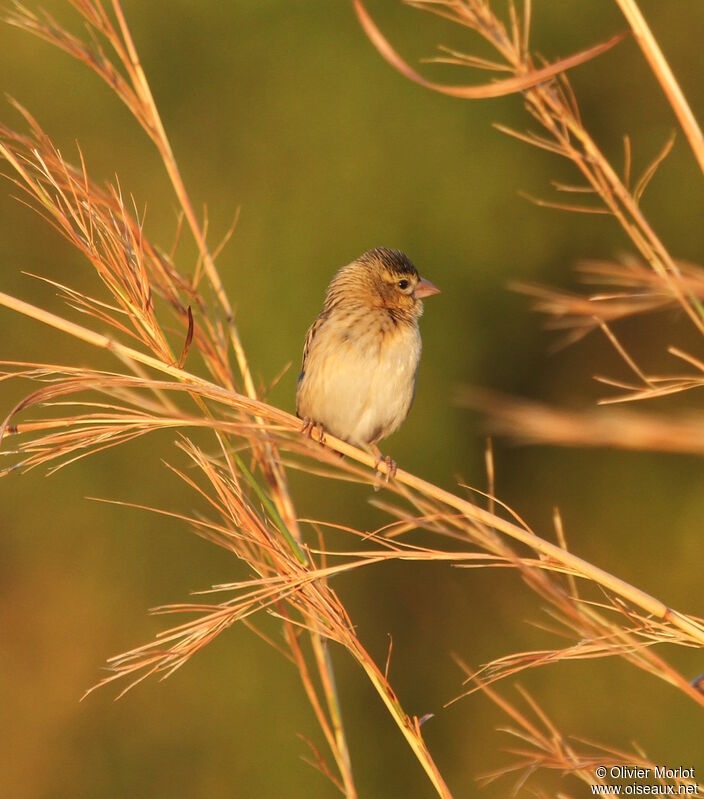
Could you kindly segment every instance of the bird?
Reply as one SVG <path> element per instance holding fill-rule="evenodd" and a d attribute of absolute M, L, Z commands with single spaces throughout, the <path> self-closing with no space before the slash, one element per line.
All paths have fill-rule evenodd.
<path fill-rule="evenodd" d="M 433 284 L 422 278 L 408 256 L 398 250 L 378 247 L 369 250 L 338 270 L 327 288 L 323 309 L 308 330 L 305 340 L 301 371 L 297 382 L 296 411 L 308 436 L 316 427 L 319 441 L 324 442 L 325 432 L 375 454 L 377 472 L 382 461 L 386 463 L 385 475 L 387 480 L 396 475 L 396 464 L 391 458 L 382 456 L 377 443 L 397 430 L 406 418 L 414 398 L 422 345 L 418 322 L 423 312 L 423 299 L 441 291 Z"/>

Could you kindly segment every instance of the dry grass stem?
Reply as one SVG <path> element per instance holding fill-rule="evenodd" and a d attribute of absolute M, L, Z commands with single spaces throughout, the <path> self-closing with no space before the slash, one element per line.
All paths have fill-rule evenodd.
<path fill-rule="evenodd" d="M 615 447 L 621 449 L 704 455 L 704 414 L 691 414 L 677 418 L 664 414 L 630 411 L 597 410 L 571 411 L 538 403 L 474 389 L 465 389 L 458 392 L 457 404 L 479 410 L 487 416 L 492 432 L 528 444 L 550 444 L 572 447 L 604 448 Z"/>
<path fill-rule="evenodd" d="M 409 66 L 395 51 L 381 33 L 362 4 L 361 0 L 353 0 L 355 11 L 367 35 L 383 57 L 404 76 L 425 87 L 442 94 L 463 99 L 480 99 L 493 98 L 524 91 L 545 81 L 564 71 L 584 63 L 607 51 L 623 40 L 624 34 L 619 34 L 604 42 L 577 54 L 540 68 L 531 68 L 524 73 L 478 86 L 453 86 L 435 83 L 424 78 Z M 454 53 L 453 62 L 461 61 L 466 65 L 497 71 L 512 71 L 511 67 L 491 62 L 485 62 L 475 57 Z M 423 3 L 407 3 L 421 7 Z"/>
<path fill-rule="evenodd" d="M 678 119 L 701 169 L 704 173 L 704 135 L 672 71 L 635 0 L 615 0 L 630 25 L 634 35 L 655 76 L 659 82 Z"/>
<path fill-rule="evenodd" d="M 119 184 L 96 186 L 80 151 L 75 165 L 63 157 L 31 114 L 16 104 L 30 132 L 23 134 L 0 125 L 0 152 L 23 199 L 60 233 L 92 267 L 101 283 L 94 297 L 48 278 L 68 307 L 66 315 L 51 312 L 0 292 L 0 305 L 115 356 L 114 370 L 47 363 L 2 362 L 0 379 L 30 381 L 33 390 L 7 414 L 0 428 L 6 475 L 42 466 L 54 470 L 88 456 L 157 431 L 173 430 L 178 462 L 166 466 L 192 495 L 193 513 L 143 507 L 181 523 L 233 555 L 241 578 L 208 588 L 190 601 L 153 610 L 180 620 L 149 642 L 109 659 L 110 673 L 99 685 L 125 678 L 124 691 L 151 675 L 166 678 L 233 624 L 243 623 L 283 654 L 296 668 L 335 766 L 309 741 L 312 764 L 349 798 L 357 795 L 329 647 L 337 644 L 357 663 L 371 683 L 440 797 L 452 795 L 423 739 L 421 719 L 406 713 L 389 680 L 391 647 L 383 671 L 366 650 L 334 586 L 337 576 L 389 561 L 435 562 L 459 568 L 504 568 L 513 570 L 536 596 L 544 612 L 539 623 L 555 637 L 555 648 L 503 655 L 469 676 L 468 694 L 480 687 L 497 702 L 488 684 L 526 669 L 565 661 L 617 656 L 674 687 L 702 706 L 704 694 L 660 655 L 663 646 L 703 648 L 703 620 L 674 610 L 654 596 L 569 551 L 559 514 L 555 518 L 556 541 L 538 535 L 495 495 L 493 454 L 487 445 L 488 490 L 473 493 L 488 500 L 488 509 L 399 468 L 387 485 L 382 477 L 388 468 L 372 454 L 326 434 L 326 448 L 302 434 L 300 420 L 260 399 L 214 259 L 206 239 L 207 225 L 196 218 L 118 0 L 70 0 L 90 32 L 85 39 L 72 35 L 51 17 L 15 4 L 9 22 L 46 40 L 88 66 L 110 86 L 157 147 L 182 211 L 174 246 L 164 251 L 149 241 L 135 203 Z M 530 2 L 520 16 L 512 4 L 508 28 L 483 0 L 414 0 L 410 5 L 440 14 L 482 35 L 498 51 L 496 62 L 450 52 L 452 62 L 508 75 L 479 87 L 445 87 L 426 80 L 400 60 L 357 0 L 354 5 L 367 33 L 384 57 L 405 75 L 433 90 L 466 98 L 521 92 L 530 114 L 544 130 L 516 136 L 574 161 L 600 210 L 619 220 L 645 263 L 591 268 L 614 283 L 614 295 L 583 299 L 538 289 L 538 303 L 580 334 L 597 326 L 612 336 L 608 322 L 635 313 L 676 305 L 703 331 L 701 270 L 672 260 L 639 209 L 640 196 L 663 156 L 657 159 L 633 190 L 616 174 L 582 126 L 573 94 L 562 72 L 609 49 L 621 36 L 545 67 L 529 50 Z M 333 521 L 299 519 L 288 488 L 286 469 L 383 488 L 387 493 L 373 500 L 384 520 L 377 530 L 358 530 Z M 527 697 L 540 724 L 510 711 L 532 748 L 521 768 L 558 767 L 580 776 L 587 762 L 561 742 L 558 752 L 554 730 Z M 704 363 L 678 352 L 695 374 L 679 379 L 650 377 L 631 364 L 637 384 L 622 386 L 633 397 L 683 390 L 704 381 Z M 178 268 L 178 242 L 184 226 L 191 231 L 200 255 L 192 275 Z M 541 427 L 554 423 L 554 412 L 532 409 L 529 415 Z M 428 530 L 432 545 L 420 546 L 407 539 L 412 530 Z M 284 645 L 264 629 L 267 617 L 284 628 Z M 535 752 L 544 747 L 547 725 L 553 747 L 539 764 Z M 563 439 L 574 436 L 574 419 L 562 419 Z M 640 442 L 657 435 L 641 421 Z M 336 530 L 336 548 L 327 543 L 327 529 Z M 208 303 L 202 284 L 208 284 L 217 302 Z M 595 421 L 590 436 L 609 436 Z M 628 358 L 615 336 L 612 343 Z"/>
<path fill-rule="evenodd" d="M 541 204 L 579 212 L 606 212 L 615 218 L 659 280 L 661 291 L 675 300 L 700 332 L 704 333 L 704 319 L 701 306 L 684 291 L 679 279 L 679 268 L 641 210 L 639 202 L 643 191 L 664 156 L 658 156 L 644 174 L 636 190 L 628 188 L 631 176 L 627 173 L 621 178 L 582 124 L 576 99 L 564 71 L 560 70 L 553 81 L 526 82 L 522 89 L 526 110 L 543 130 L 543 134 L 515 131 L 498 125 L 500 130 L 522 141 L 566 158 L 572 162 L 586 182 L 585 187 L 602 203 L 598 206 L 568 204 L 542 199 Z M 475 32 L 492 47 L 505 65 L 520 82 L 536 72 L 534 59 L 526 46 L 530 21 L 530 5 L 522 18 L 510 2 L 511 13 L 508 26 L 498 17 L 489 3 L 479 0 L 457 3 L 452 0 L 405 0 L 407 5 L 438 15 Z M 448 93 L 445 88 L 423 78 L 402 61 L 370 20 L 359 0 L 354 0 L 358 15 L 371 41 L 383 57 L 403 75 L 434 91 Z M 464 93 L 460 90 L 450 93 L 465 99 L 497 95 Z M 501 80 L 488 85 L 501 86 Z"/>
<path fill-rule="evenodd" d="M 652 776 L 652 785 L 662 786 L 661 793 L 666 794 L 670 785 L 675 792 L 681 791 L 693 794 L 702 790 L 702 786 L 692 779 L 676 775 L 670 779 L 665 776 L 657 776 L 657 764 L 648 758 L 638 747 L 625 751 L 578 738 L 565 736 L 533 697 L 518 685 L 518 692 L 525 710 L 498 693 L 480 680 L 476 679 L 476 689 L 490 699 L 508 720 L 510 726 L 502 725 L 499 730 L 512 738 L 512 746 L 508 751 L 515 759 L 504 767 L 482 775 L 478 779 L 480 785 L 484 786 L 509 776 L 516 778 L 512 792 L 517 792 L 542 770 L 550 770 L 575 779 L 589 786 L 613 784 L 613 778 L 596 776 L 597 767 L 631 769 L 636 768 L 647 769 Z M 465 674 L 471 674 L 471 670 L 460 658 L 455 659 Z"/>

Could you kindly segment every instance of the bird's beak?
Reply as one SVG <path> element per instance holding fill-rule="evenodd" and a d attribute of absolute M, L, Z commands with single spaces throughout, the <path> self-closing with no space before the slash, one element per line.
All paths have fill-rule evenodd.
<path fill-rule="evenodd" d="M 414 292 L 417 298 L 422 298 L 434 295 L 440 293 L 440 290 L 431 282 L 423 278 L 421 278 L 416 285 L 415 291 Z"/>

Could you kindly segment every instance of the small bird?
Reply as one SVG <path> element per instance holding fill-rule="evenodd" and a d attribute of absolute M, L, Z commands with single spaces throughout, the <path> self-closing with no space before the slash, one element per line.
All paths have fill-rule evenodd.
<path fill-rule="evenodd" d="M 421 347 L 418 321 L 423 312 L 423 298 L 440 292 L 433 284 L 422 278 L 407 256 L 399 251 L 380 247 L 368 251 L 337 272 L 327 290 L 323 309 L 307 332 L 296 396 L 297 415 L 304 420 L 304 430 L 310 433 L 315 426 L 322 436 L 323 430 L 356 446 L 374 451 L 379 462 L 386 461 L 386 479 L 396 471 L 395 463 L 389 457 L 383 458 L 375 443 L 396 431 L 406 418 L 414 397 Z"/>

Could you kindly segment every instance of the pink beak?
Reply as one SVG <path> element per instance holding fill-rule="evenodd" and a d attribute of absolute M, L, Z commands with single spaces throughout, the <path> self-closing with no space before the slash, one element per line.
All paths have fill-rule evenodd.
<path fill-rule="evenodd" d="M 440 290 L 431 282 L 423 278 L 421 278 L 416 285 L 414 293 L 417 298 L 423 298 L 440 293 Z"/>

